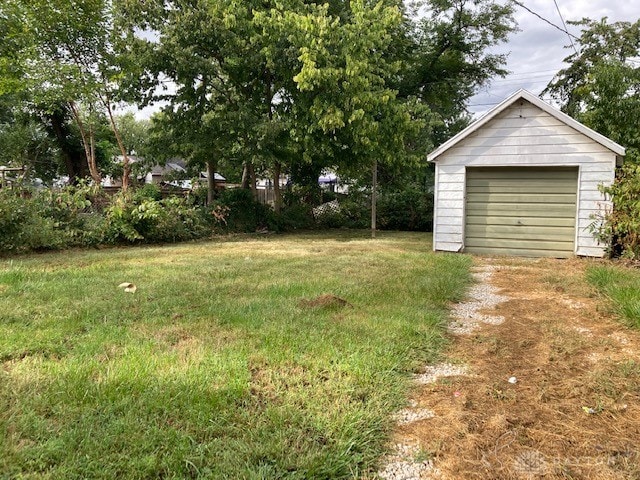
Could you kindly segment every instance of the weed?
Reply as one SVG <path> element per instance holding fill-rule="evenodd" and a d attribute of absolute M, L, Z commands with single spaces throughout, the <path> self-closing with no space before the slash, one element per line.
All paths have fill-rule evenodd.
<path fill-rule="evenodd" d="M 601 293 L 608 297 L 614 306 L 616 312 L 629 326 L 640 329 L 640 290 L 638 287 L 640 280 L 640 271 L 626 267 L 610 265 L 611 266 L 595 266 L 588 269 L 587 273 L 587 277 L 590 283 L 596 287 Z"/>

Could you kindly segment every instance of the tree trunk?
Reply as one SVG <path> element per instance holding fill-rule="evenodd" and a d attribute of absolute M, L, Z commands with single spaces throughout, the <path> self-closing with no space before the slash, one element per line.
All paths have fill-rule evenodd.
<path fill-rule="evenodd" d="M 376 239 L 376 231 L 377 209 L 377 160 L 375 160 L 372 170 L 372 183 L 371 206 L 371 237 Z"/>
<path fill-rule="evenodd" d="M 207 160 L 206 167 L 207 165 L 207 206 L 213 203 L 215 196 L 215 181 L 216 161 L 209 159 L 211 160 Z"/>
<path fill-rule="evenodd" d="M 128 190 L 131 171 L 131 166 L 129 157 L 118 128 L 117 128 L 112 112 L 110 99 L 107 95 L 106 97 L 100 97 L 108 113 L 110 124 L 118 145 L 121 154 L 123 158 L 122 192 L 126 192 Z"/>
<path fill-rule="evenodd" d="M 254 167 L 251 161 L 246 161 L 243 165 L 243 172 L 242 179 L 241 188 L 247 189 L 251 189 L 255 199 L 257 196 L 256 179 Z"/>
<path fill-rule="evenodd" d="M 244 189 L 249 189 L 249 180 L 250 182 L 249 173 L 249 169 L 247 163 L 248 162 L 243 162 L 243 168 L 241 184 L 241 188 Z"/>
<path fill-rule="evenodd" d="M 256 186 L 257 181 L 254 167 L 252 162 L 250 162 L 249 165 L 249 170 L 250 186 L 253 196 L 253 198 L 257 200 L 257 184 Z"/>
<path fill-rule="evenodd" d="M 77 146 L 69 141 L 70 135 L 66 122 L 66 114 L 60 109 L 56 109 L 54 112 L 43 115 L 44 118 L 50 126 L 48 129 L 53 135 L 60 150 L 65 169 L 71 184 L 75 184 L 80 179 L 85 177 L 89 174 L 86 160 Z"/>
<path fill-rule="evenodd" d="M 91 143 L 93 140 L 93 133 L 92 131 L 87 135 L 84 124 L 74 102 L 69 102 L 69 106 L 80 133 L 85 153 L 90 174 L 94 182 L 98 187 L 101 183 L 101 176 L 97 166 L 95 155 L 95 150 L 92 151 Z"/>
<path fill-rule="evenodd" d="M 274 170 L 273 174 L 274 180 L 274 210 L 276 213 L 280 213 L 282 206 L 282 193 L 280 187 L 281 165 L 277 160 L 274 164 Z"/>

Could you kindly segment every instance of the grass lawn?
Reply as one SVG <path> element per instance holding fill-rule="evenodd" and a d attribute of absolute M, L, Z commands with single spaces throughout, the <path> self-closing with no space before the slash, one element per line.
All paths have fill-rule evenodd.
<path fill-rule="evenodd" d="M 640 270 L 621 266 L 608 265 L 606 266 L 595 266 L 590 268 L 587 273 L 587 279 L 612 301 L 614 309 L 628 325 L 640 329 Z"/>
<path fill-rule="evenodd" d="M 169 246 L 39 254 L 0 261 L 0 478 L 353 478 L 374 470 L 392 425 L 391 414 L 404 403 L 410 387 L 409 374 L 437 356 L 442 344 L 447 302 L 460 298 L 470 280 L 468 256 L 431 253 L 430 234 L 382 233 L 372 242 L 365 232 L 338 232 L 240 238 Z M 139 289 L 133 295 L 117 288 L 121 282 L 134 282 Z M 313 300 L 328 293 L 346 301 L 346 305 L 329 297 Z"/>

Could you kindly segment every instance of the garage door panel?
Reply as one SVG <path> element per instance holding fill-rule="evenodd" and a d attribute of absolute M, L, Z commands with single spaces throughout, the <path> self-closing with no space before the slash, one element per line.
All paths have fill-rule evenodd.
<path fill-rule="evenodd" d="M 506 187 L 513 186 L 518 186 L 522 179 L 526 179 L 528 184 L 535 186 L 543 186 L 547 185 L 556 186 L 567 186 L 566 182 L 572 180 L 566 174 L 562 173 L 556 175 L 544 177 L 531 178 L 527 175 L 523 175 L 516 173 L 507 177 L 495 178 L 486 177 L 482 178 L 475 177 L 471 178 L 467 178 L 467 185 L 474 187 L 483 187 L 497 185 Z"/>
<path fill-rule="evenodd" d="M 505 216 L 517 218 L 520 217 L 537 217 L 568 218 L 572 213 L 575 217 L 575 206 L 569 205 L 528 204 L 521 205 L 515 204 L 472 204 L 467 206 L 467 212 L 472 215 L 480 215 L 504 217 Z"/>
<path fill-rule="evenodd" d="M 504 193 L 525 194 L 530 194 L 534 195 L 542 193 L 565 194 L 571 194 L 575 195 L 575 191 L 572 187 L 567 185 L 563 182 L 559 182 L 555 184 L 548 183 L 544 185 L 524 185 L 513 182 L 503 185 L 497 185 L 487 181 L 487 185 L 471 185 L 467 184 L 467 191 L 475 194 L 479 193 L 488 194 Z"/>
<path fill-rule="evenodd" d="M 561 218 L 537 217 L 514 217 L 475 215 L 467 214 L 467 226 L 480 225 L 500 225 L 523 226 L 545 226 L 568 227 L 574 228 L 574 219 L 559 217 Z"/>
<path fill-rule="evenodd" d="M 537 194 L 525 193 L 479 193 L 471 192 L 467 194 L 468 203 L 489 204 L 537 204 L 541 203 L 556 204 L 566 204 L 575 205 L 577 197 L 576 192 L 570 193 L 549 193 L 537 192 Z"/>
<path fill-rule="evenodd" d="M 467 181 L 465 205 L 465 251 L 473 253 L 567 257 L 573 255 L 575 239 L 575 226 L 578 168 L 499 167 L 467 168 Z"/>
<path fill-rule="evenodd" d="M 492 225 L 469 225 L 467 228 L 467 235 L 469 238 L 476 237 L 489 237 L 497 239 L 521 239 L 525 238 L 529 240 L 555 240 L 562 241 L 574 234 L 574 228 L 570 227 L 528 226 L 530 227 L 520 226 Z"/>
<path fill-rule="evenodd" d="M 519 249 L 542 250 L 552 250 L 565 251 L 569 248 L 573 251 L 573 241 L 543 240 L 502 239 L 489 239 L 485 237 L 467 237 L 468 247 L 477 247 L 509 249 L 515 252 Z"/>
<path fill-rule="evenodd" d="M 491 248 L 473 247 L 473 251 L 465 250 L 469 253 L 472 253 L 480 255 L 501 255 L 533 257 L 540 257 L 563 258 L 568 257 L 566 250 L 548 250 L 530 249 L 518 248 L 517 250 L 492 247 Z"/>

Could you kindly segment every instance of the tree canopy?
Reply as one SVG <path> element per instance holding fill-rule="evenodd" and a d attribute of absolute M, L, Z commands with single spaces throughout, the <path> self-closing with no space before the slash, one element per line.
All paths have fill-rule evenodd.
<path fill-rule="evenodd" d="M 189 150 L 193 161 L 204 163 L 210 159 L 277 175 L 285 169 L 300 181 L 314 179 L 323 168 L 336 169 L 352 175 L 368 169 L 373 160 L 415 165 L 423 160 L 427 150 L 452 132 L 447 128 L 466 116 L 465 101 L 493 76 L 503 74 L 504 57 L 487 53 L 489 47 L 503 41 L 514 28 L 510 6 L 500 6 L 489 0 L 428 0 L 428 16 L 420 21 L 412 17 L 402 1 L 335 0 L 322 4 L 303 1 L 158 0 L 147 2 L 121 2 L 121 17 L 129 19 L 128 44 L 140 67 L 130 72 L 130 89 L 138 91 L 140 102 L 167 101 L 162 119 L 177 138 L 173 141 Z M 433 138 L 433 127 L 439 127 L 440 138 Z"/>
<path fill-rule="evenodd" d="M 65 118 L 69 116 L 73 119 L 80 137 L 90 175 L 96 184 L 102 180 L 97 159 L 96 131 L 102 116 L 106 116 L 124 160 L 123 189 L 127 184 L 128 164 L 126 150 L 116 125 L 113 110 L 119 91 L 118 79 L 120 75 L 118 53 L 120 46 L 119 23 L 113 3 L 108 0 L 62 0 L 54 2 L 43 0 L 6 0 L 0 8 L 1 27 L 10 40 L 9 47 L 0 52 L 0 94 L 20 93 L 32 112 L 37 112 L 58 129 L 65 128 Z"/>
<path fill-rule="evenodd" d="M 468 120 L 464 102 L 494 76 L 504 74 L 504 56 L 491 54 L 489 48 L 505 40 L 515 28 L 511 8 L 489 0 L 426 0 L 419 18 L 400 0 L 332 0 L 322 3 L 296 0 L 64 0 L 6 0 L 0 8 L 0 30 L 7 40 L 0 46 L 0 94 L 20 95 L 23 110 L 31 113 L 54 138 L 72 176 L 84 174 L 81 168 L 71 169 L 79 154 L 68 141 L 74 131 L 92 177 L 98 182 L 100 174 L 96 157 L 98 125 L 106 118 L 123 158 L 136 149 L 135 124 L 115 120 L 113 104 L 124 99 L 141 107 L 158 102 L 165 105 L 147 132 L 158 154 L 181 156 L 196 168 L 241 168 L 247 185 L 258 175 L 273 175 L 276 188 L 281 173 L 287 173 L 298 183 L 314 185 L 321 170 L 332 169 L 352 177 L 367 175 L 374 160 L 390 172 L 403 165 L 411 169 L 424 168 L 425 152 L 461 128 Z"/>
<path fill-rule="evenodd" d="M 640 21 L 609 23 L 605 18 L 600 20 L 584 19 L 575 23 L 583 29 L 578 41 L 579 50 L 566 58 L 567 67 L 559 72 L 546 89 L 561 105 L 564 111 L 591 128 L 626 147 L 626 161 L 612 186 L 604 188 L 605 193 L 611 197 L 615 208 L 607 214 L 597 232 L 604 242 L 612 242 L 612 253 L 621 253 L 633 257 L 640 256 L 640 205 L 637 200 L 640 196 L 640 132 L 637 126 L 637 120 L 640 116 Z"/>

